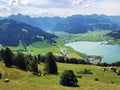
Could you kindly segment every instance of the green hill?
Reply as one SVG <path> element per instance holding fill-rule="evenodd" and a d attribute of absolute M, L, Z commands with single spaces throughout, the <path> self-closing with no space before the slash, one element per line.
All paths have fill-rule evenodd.
<path fill-rule="evenodd" d="M 116 30 L 118 31 L 112 31 L 109 33 L 105 35 L 113 38 L 114 38 L 114 43 L 120 44 L 120 30 Z"/>
<path fill-rule="evenodd" d="M 33 75 L 29 72 L 18 70 L 20 69 L 12 68 L 6 68 L 2 62 L 0 62 L 0 71 L 3 73 L 3 77 L 1 81 L 0 79 L 0 90 L 57 90 L 55 89 L 60 90 L 119 90 L 120 88 L 120 77 L 115 74 L 117 73 L 111 72 L 108 69 L 108 67 L 106 72 L 103 72 L 103 69 L 102 71 L 101 67 L 90 65 L 73 64 L 69 64 L 57 63 L 58 69 L 59 74 L 57 76 L 55 75 L 50 75 L 39 77 Z M 80 71 L 86 69 L 90 69 L 93 74 L 92 75 L 86 74 L 81 74 L 82 78 L 78 78 L 78 85 L 81 87 L 65 87 L 60 85 L 59 82 L 61 73 L 65 70 L 67 70 L 70 69 L 74 71 L 75 73 L 75 74 Z M 10 82 L 6 83 L 3 80 L 7 78 L 10 79 Z M 45 66 L 42 64 L 38 66 L 41 69 Z M 100 81 L 96 81 L 93 79 L 98 78 L 99 80 Z M 120 70 L 120 67 L 119 68 Z"/>
<path fill-rule="evenodd" d="M 116 39 L 120 39 L 120 30 L 116 30 L 118 31 L 113 31 L 105 35 L 107 35 L 113 37 Z"/>

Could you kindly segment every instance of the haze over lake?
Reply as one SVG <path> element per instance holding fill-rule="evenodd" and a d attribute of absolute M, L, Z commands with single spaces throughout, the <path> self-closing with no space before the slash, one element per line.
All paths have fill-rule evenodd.
<path fill-rule="evenodd" d="M 78 51 L 89 55 L 99 55 L 103 56 L 102 62 L 112 63 L 113 62 L 120 61 L 120 45 L 115 45 L 101 44 L 101 42 L 96 42 L 82 41 L 78 41 L 80 42 L 76 42 L 65 44 L 65 46 L 69 46 Z"/>

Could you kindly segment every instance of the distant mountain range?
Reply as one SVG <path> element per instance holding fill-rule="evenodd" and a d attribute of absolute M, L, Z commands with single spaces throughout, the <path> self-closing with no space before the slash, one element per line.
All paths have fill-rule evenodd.
<path fill-rule="evenodd" d="M 116 30 L 120 29 L 120 26 L 117 21 L 115 24 L 115 20 L 113 23 L 112 17 L 109 17 L 112 19 L 108 19 L 110 18 L 108 17 L 104 15 L 99 15 L 93 14 L 95 15 L 84 15 L 86 16 L 80 15 L 74 15 L 67 18 L 58 23 L 53 30 L 56 31 L 65 31 L 65 32 L 77 34 L 78 33 L 86 33 L 88 30 L 92 31 L 97 30 Z"/>
<path fill-rule="evenodd" d="M 52 34 L 48 33 L 45 32 L 40 29 L 24 23 L 22 22 L 12 20 L 4 19 L 2 20 L 0 20 L 0 44 L 2 44 L 4 46 L 17 46 L 19 44 L 20 40 L 24 46 L 26 46 L 34 42 L 41 41 L 46 41 L 50 43 L 55 42 L 53 39 L 54 38 L 56 38 L 56 36 Z"/>
<path fill-rule="evenodd" d="M 105 15 L 103 16 L 107 18 L 114 23 L 117 23 L 120 27 L 120 16 L 105 16 Z"/>
<path fill-rule="evenodd" d="M 33 18 L 27 15 L 28 16 L 26 16 L 20 14 L 16 15 L 12 15 L 6 18 L 9 19 L 10 19 L 18 21 L 23 22 L 32 26 L 37 27 L 45 31 L 47 30 L 51 30 L 55 27 L 57 23 L 63 20 L 65 18 L 55 17 L 37 17 L 39 18 L 33 17 Z"/>
<path fill-rule="evenodd" d="M 18 21 L 23 22 L 32 26 L 37 27 L 40 29 L 44 30 L 45 31 L 49 30 L 54 31 L 65 31 L 65 32 L 77 34 L 78 33 L 85 33 L 89 30 L 93 31 L 94 30 L 119 30 L 120 28 L 120 16 L 113 16 L 99 15 L 95 14 L 91 15 L 75 15 L 64 18 L 58 17 L 32 17 L 19 14 L 17 15 L 12 15 L 6 18 L 6 19 L 10 19 Z"/>
<path fill-rule="evenodd" d="M 39 41 L 43 41 L 45 40 L 52 43 L 53 42 L 54 42 L 53 38 L 57 37 L 55 35 L 44 32 L 45 31 L 50 30 L 54 32 L 55 31 L 63 31 L 65 32 L 77 34 L 78 33 L 86 33 L 89 29 L 90 31 L 99 30 L 110 30 L 114 31 L 108 34 L 108 35 L 112 36 L 116 38 L 119 38 L 120 36 L 120 31 L 116 31 L 119 30 L 120 30 L 120 16 L 111 16 L 92 14 L 94 15 L 75 15 L 64 18 L 58 17 L 37 17 L 39 18 L 27 16 L 19 14 L 17 15 L 12 15 L 8 17 L 0 17 L 0 44 L 2 44 L 4 46 L 16 46 L 18 45 L 20 41 L 24 44 L 22 45 L 28 45 L 34 42 Z"/>

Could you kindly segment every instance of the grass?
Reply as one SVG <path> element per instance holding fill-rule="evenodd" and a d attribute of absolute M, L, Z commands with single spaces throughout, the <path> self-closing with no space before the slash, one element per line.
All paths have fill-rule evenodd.
<path fill-rule="evenodd" d="M 28 72 L 24 71 L 14 68 L 6 68 L 4 64 L 1 61 L 0 64 L 0 70 L 3 74 L 3 77 L 0 81 L 0 90 L 57 90 L 91 90 L 119 90 L 120 88 L 120 76 L 117 76 L 116 73 L 111 72 L 107 70 L 106 72 L 103 72 L 101 68 L 102 67 L 97 66 L 89 65 L 71 64 L 57 63 L 59 74 L 57 75 L 50 75 L 39 77 L 32 75 L 31 72 Z M 60 77 L 63 71 L 66 70 L 70 69 L 73 70 L 75 74 L 79 71 L 86 69 L 90 69 L 93 74 L 94 75 L 81 74 L 82 78 L 78 78 L 78 85 L 81 87 L 69 87 L 61 86 L 59 83 Z M 6 78 L 10 79 L 10 81 L 9 83 L 5 83 L 4 80 Z M 100 81 L 96 81 L 93 79 L 98 78 L 99 80 Z M 41 64 L 40 66 L 42 67 L 45 65 Z M 111 82 L 112 80 L 113 84 Z M 120 67 L 119 68 L 120 70 Z"/>
<path fill-rule="evenodd" d="M 15 53 L 18 51 L 23 53 L 26 54 L 39 55 L 37 54 L 46 55 L 47 52 L 51 52 L 55 55 L 58 56 L 62 56 L 61 51 L 61 50 L 65 50 L 63 49 L 68 50 L 68 55 L 67 53 L 68 58 L 83 58 L 83 56 L 86 56 L 84 54 L 80 53 L 69 47 L 64 46 L 59 43 L 58 45 L 58 43 L 55 45 L 48 44 L 47 42 L 34 42 L 34 43 L 26 47 L 25 47 L 21 44 L 20 44 L 17 46 L 16 47 L 8 46 L 12 51 L 13 49 L 14 54 Z M 0 50 L 1 49 L 6 47 L 0 46 Z"/>
<path fill-rule="evenodd" d="M 110 32 L 109 30 L 104 31 L 100 30 L 102 31 L 93 31 L 95 32 L 91 31 L 87 32 L 88 33 L 80 34 L 70 34 L 63 32 L 56 32 L 56 35 L 60 37 L 63 42 L 64 39 L 64 42 L 69 42 L 82 41 L 98 41 L 109 40 L 113 40 L 113 38 L 111 37 L 106 36 L 106 34 Z M 60 42 L 60 41 L 59 40 L 59 42 Z"/>
<path fill-rule="evenodd" d="M 101 30 L 98 31 L 98 30 L 94 31 L 88 31 L 87 33 L 81 34 L 71 34 L 64 32 L 56 32 L 55 34 L 61 38 L 59 39 L 58 40 L 59 43 L 63 43 L 63 45 L 66 43 L 70 42 L 83 41 L 101 41 L 108 40 L 112 40 L 115 42 L 111 42 L 108 44 L 120 44 L 120 39 L 116 39 L 112 37 L 105 35 L 111 32 L 110 30 L 105 30 L 107 31 Z"/>

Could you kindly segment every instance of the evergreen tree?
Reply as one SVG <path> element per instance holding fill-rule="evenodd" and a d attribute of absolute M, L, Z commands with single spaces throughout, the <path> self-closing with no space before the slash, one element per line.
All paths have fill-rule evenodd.
<path fill-rule="evenodd" d="M 16 67 L 17 65 L 20 69 L 24 70 L 27 70 L 27 62 L 25 57 L 23 53 L 18 53 L 16 58 L 17 62 L 17 64 Z"/>
<path fill-rule="evenodd" d="M 53 56 L 52 52 L 48 52 L 46 55 L 46 65 L 45 69 L 48 74 L 58 74 L 57 64 L 56 66 L 56 64 L 54 54 Z"/>
<path fill-rule="evenodd" d="M 75 75 L 73 74 L 75 73 L 71 70 L 65 70 L 62 74 L 60 78 L 60 84 L 66 86 L 77 86 L 77 83 L 78 81 Z"/>
<path fill-rule="evenodd" d="M 38 72 L 38 63 L 36 55 L 33 60 L 32 65 L 33 72 L 36 76 Z"/>
<path fill-rule="evenodd" d="M 41 61 L 41 55 L 39 54 L 37 56 L 39 64 Z"/>
<path fill-rule="evenodd" d="M 42 54 L 40 58 L 41 62 L 45 62 L 46 57 L 43 55 Z"/>
<path fill-rule="evenodd" d="M 13 55 L 12 51 L 7 47 L 4 52 L 4 56 L 3 56 L 6 66 L 7 67 L 11 67 L 12 63 Z"/>
<path fill-rule="evenodd" d="M 3 48 L 0 52 L 0 57 L 1 59 L 5 59 L 5 50 Z"/>

